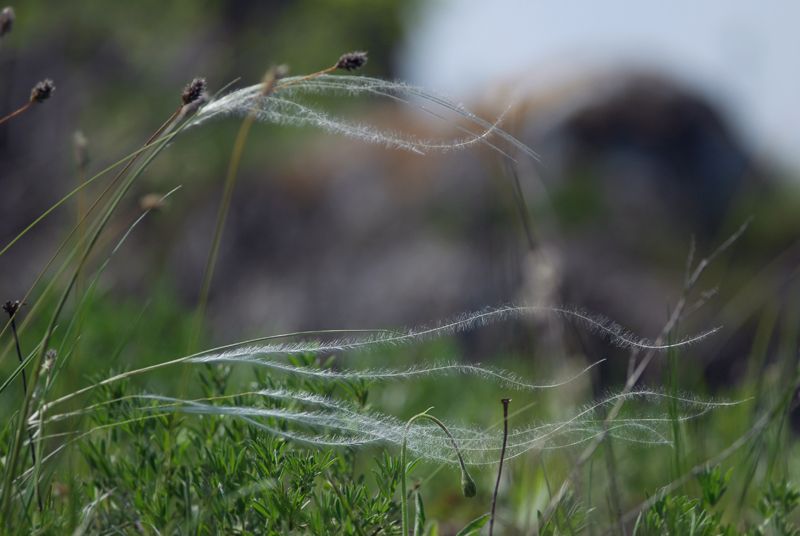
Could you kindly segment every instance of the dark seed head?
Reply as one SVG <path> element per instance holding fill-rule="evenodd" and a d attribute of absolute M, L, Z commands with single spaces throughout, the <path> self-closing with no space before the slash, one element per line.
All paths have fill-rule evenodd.
<path fill-rule="evenodd" d="M 201 99 L 206 100 L 207 81 L 203 78 L 195 78 L 185 87 L 180 98 L 185 106 L 196 102 Z"/>
<path fill-rule="evenodd" d="M 0 13 L 0 38 L 6 34 L 11 32 L 15 19 L 15 13 L 12 7 L 4 7 Z"/>
<path fill-rule="evenodd" d="M 21 305 L 21 303 L 18 299 L 13 301 L 7 301 L 3 306 L 3 310 L 11 317 L 16 313 Z"/>
<path fill-rule="evenodd" d="M 366 51 L 355 51 L 354 52 L 344 53 L 339 59 L 336 65 L 336 69 L 343 69 L 349 71 L 356 70 L 366 65 L 368 59 Z"/>
<path fill-rule="evenodd" d="M 41 103 L 50 98 L 56 89 L 53 81 L 49 79 L 46 79 L 39 82 L 32 88 L 30 96 L 31 102 L 35 101 L 36 102 Z"/>

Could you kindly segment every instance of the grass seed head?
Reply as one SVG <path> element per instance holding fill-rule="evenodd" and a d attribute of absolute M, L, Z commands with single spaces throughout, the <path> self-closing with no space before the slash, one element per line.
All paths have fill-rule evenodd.
<path fill-rule="evenodd" d="M 198 101 L 204 102 L 207 98 L 207 81 L 203 78 L 194 78 L 184 89 L 181 96 L 181 99 L 184 105 L 194 104 Z"/>
<path fill-rule="evenodd" d="M 12 31 L 15 18 L 15 13 L 12 7 L 9 6 L 4 8 L 0 12 L 0 37 L 2 37 L 8 33 Z"/>
<path fill-rule="evenodd" d="M 336 68 L 351 71 L 359 69 L 366 65 L 368 58 L 366 51 L 354 51 L 343 54 L 336 63 Z"/>
<path fill-rule="evenodd" d="M 3 309 L 11 318 L 16 313 L 21 305 L 21 303 L 18 299 L 13 301 L 9 300 L 3 305 Z"/>
<path fill-rule="evenodd" d="M 55 91 L 56 87 L 51 79 L 44 79 L 36 84 L 31 90 L 30 99 L 31 102 L 36 102 L 41 103 L 50 98 Z"/>

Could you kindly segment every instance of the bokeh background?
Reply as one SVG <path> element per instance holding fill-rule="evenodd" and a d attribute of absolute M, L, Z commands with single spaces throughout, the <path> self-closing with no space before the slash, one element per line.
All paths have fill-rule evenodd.
<path fill-rule="evenodd" d="M 743 375 L 741 362 L 763 311 L 796 320 L 800 224 L 798 109 L 794 102 L 800 83 L 792 54 L 800 43 L 794 25 L 800 10 L 794 2 L 591 2 L 439 0 L 93 2 L 24 1 L 15 6 L 18 21 L 0 45 L 0 107 L 6 112 L 25 102 L 34 83 L 49 76 L 58 88 L 52 100 L 0 127 L 0 242 L 7 243 L 30 221 L 82 180 L 134 150 L 175 109 L 182 87 L 195 76 L 206 76 L 212 89 L 256 83 L 270 65 L 287 64 L 294 75 L 319 70 L 350 49 L 370 51 L 365 75 L 403 80 L 451 96 L 491 122 L 503 115 L 502 126 L 540 154 L 542 160 L 519 168 L 524 209 L 507 165 L 485 147 L 422 157 L 309 130 L 258 124 L 248 142 L 214 282 L 205 337 L 208 342 L 305 329 L 393 327 L 431 322 L 463 311 L 510 303 L 567 304 L 602 313 L 644 336 L 656 336 L 683 286 L 686 260 L 694 240 L 699 259 L 752 217 L 748 232 L 711 269 L 702 286 L 718 293 L 680 327 L 685 333 L 722 324 L 725 328 L 702 354 L 696 371 L 714 385 Z M 106 313 L 129 319 L 148 302 L 154 330 L 165 335 L 125 352 L 171 356 L 170 333 L 180 331 L 196 302 L 238 119 L 225 119 L 190 130 L 148 171 L 113 228 L 118 234 L 139 214 L 139 197 L 183 185 L 164 209 L 138 228 L 101 282 Z M 504 324 L 482 337 L 464 335 L 461 350 L 468 358 L 485 360 L 508 348 L 578 348 L 600 357 L 620 353 L 556 319 Z M 22 295 L 77 215 L 75 202 L 63 207 L 0 259 L 0 297 Z M 421 134 L 440 128 L 399 104 L 330 99 L 327 106 L 363 121 Z M 90 160 L 85 170 L 76 164 L 74 135 L 84 135 Z M 626 360 L 605 364 L 610 379 Z"/>

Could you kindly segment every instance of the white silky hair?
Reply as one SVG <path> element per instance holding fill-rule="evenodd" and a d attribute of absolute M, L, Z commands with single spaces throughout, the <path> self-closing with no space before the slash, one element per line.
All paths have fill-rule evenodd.
<path fill-rule="evenodd" d="M 322 75 L 311 78 L 293 77 L 282 79 L 269 95 L 263 95 L 263 84 L 245 87 L 213 100 L 200 109 L 191 125 L 198 125 L 217 116 L 244 116 L 252 114 L 260 121 L 293 126 L 310 126 L 370 143 L 422 154 L 433 151 L 447 151 L 461 149 L 478 144 L 483 144 L 514 161 L 513 149 L 538 161 L 538 155 L 526 145 L 499 127 L 502 116 L 493 123 L 481 118 L 454 101 L 426 90 L 403 83 L 360 76 L 338 75 Z M 368 96 L 384 98 L 416 109 L 459 130 L 465 136 L 448 140 L 424 140 L 407 133 L 376 128 L 371 125 L 340 118 L 304 102 L 303 97 L 325 94 L 347 97 Z M 463 118 L 471 128 L 456 124 L 452 116 Z"/>

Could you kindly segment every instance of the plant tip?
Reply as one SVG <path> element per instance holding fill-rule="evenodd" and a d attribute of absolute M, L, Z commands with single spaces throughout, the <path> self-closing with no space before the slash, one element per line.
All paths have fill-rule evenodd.
<path fill-rule="evenodd" d="M 139 201 L 140 210 L 144 211 L 159 210 L 165 207 L 165 203 L 162 195 L 154 193 L 144 195 Z"/>
<path fill-rule="evenodd" d="M 181 100 L 184 105 L 189 105 L 201 101 L 197 104 L 201 104 L 206 101 L 207 97 L 206 93 L 207 87 L 207 81 L 203 78 L 194 78 L 190 83 L 186 85 L 181 95 Z"/>
<path fill-rule="evenodd" d="M 36 102 L 41 103 L 50 98 L 56 89 L 52 79 L 44 79 L 36 84 L 31 90 L 30 99 L 31 102 Z"/>
<path fill-rule="evenodd" d="M 351 71 L 359 69 L 367 64 L 368 56 L 366 51 L 354 51 L 343 54 L 336 63 L 336 68 Z"/>
<path fill-rule="evenodd" d="M 13 7 L 7 6 L 0 11 L 0 37 L 12 31 L 15 18 L 15 13 Z"/>
<path fill-rule="evenodd" d="M 10 316 L 8 317 L 13 317 L 21 306 L 21 302 L 18 300 L 13 301 L 9 300 L 3 306 L 3 310 Z"/>
<path fill-rule="evenodd" d="M 80 169 L 85 169 L 89 165 L 88 141 L 84 134 L 79 130 L 73 134 L 73 145 L 75 157 L 75 162 Z"/>
<path fill-rule="evenodd" d="M 467 468 L 462 468 L 461 475 L 461 483 L 463 495 L 468 498 L 474 497 L 477 492 L 477 487 L 474 481 L 466 469 Z"/>

